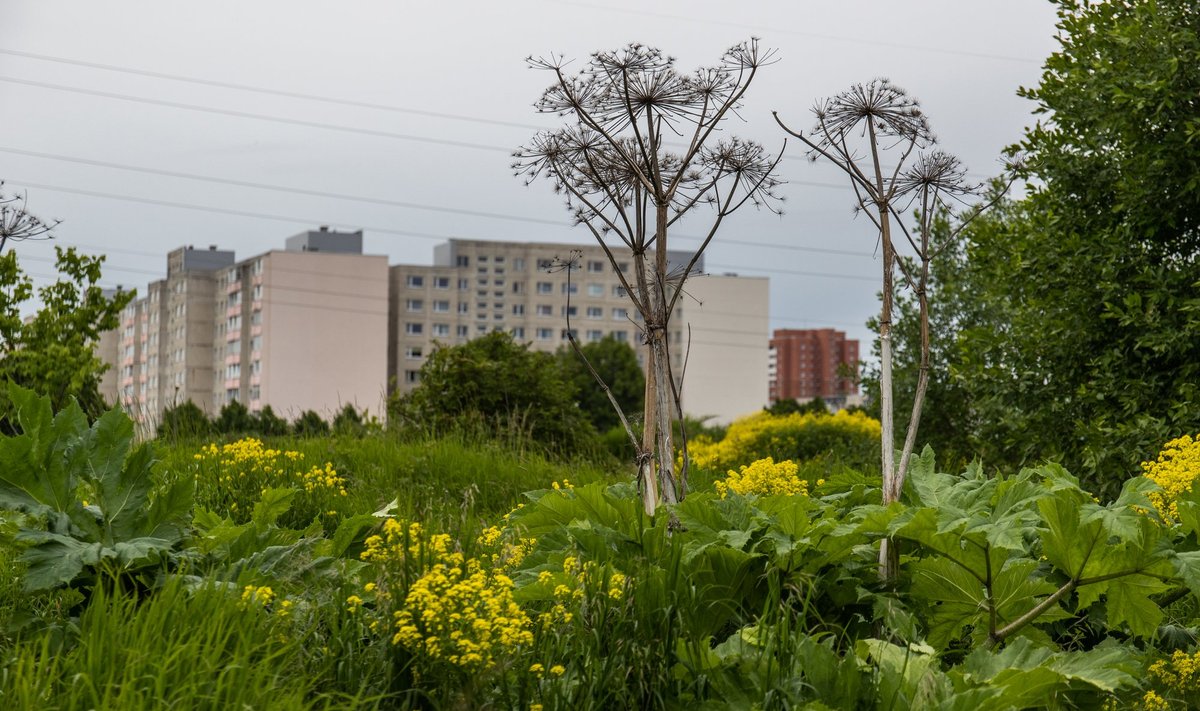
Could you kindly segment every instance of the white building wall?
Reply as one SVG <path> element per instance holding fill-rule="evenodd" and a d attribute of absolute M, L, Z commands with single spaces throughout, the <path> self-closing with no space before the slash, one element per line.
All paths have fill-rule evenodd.
<path fill-rule="evenodd" d="M 767 278 L 706 275 L 689 278 L 684 289 L 688 295 L 679 316 L 685 325 L 682 349 L 686 349 L 689 329 L 691 342 L 681 394 L 683 411 L 688 415 L 711 418 L 709 423 L 726 424 L 739 417 L 761 410 L 768 403 L 769 331 L 769 291 Z"/>

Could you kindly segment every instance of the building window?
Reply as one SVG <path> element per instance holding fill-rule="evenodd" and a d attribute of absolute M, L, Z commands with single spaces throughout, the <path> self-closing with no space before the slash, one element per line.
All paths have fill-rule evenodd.
<path fill-rule="evenodd" d="M 546 270 L 551 268 L 555 265 L 552 259 L 540 258 L 537 261 L 537 270 Z"/>
<path fill-rule="evenodd" d="M 618 262 L 618 268 L 620 272 L 624 273 L 628 272 L 629 268 L 629 262 Z"/>
<path fill-rule="evenodd" d="M 623 286 L 618 285 L 614 285 L 612 289 L 613 296 L 619 298 L 624 298 L 626 295 L 626 291 Z"/>
<path fill-rule="evenodd" d="M 419 312 L 423 310 L 423 300 L 419 299 L 408 299 L 406 302 L 406 307 L 407 311 L 412 312 Z"/>
<path fill-rule="evenodd" d="M 450 332 L 449 324 L 437 323 L 432 325 L 432 332 L 434 336 L 448 336 Z"/>
<path fill-rule="evenodd" d="M 514 258 L 513 265 L 514 271 L 521 272 L 525 269 L 525 262 L 524 258 L 516 257 L 518 258 Z"/>
<path fill-rule="evenodd" d="M 252 267 L 252 274 L 257 275 L 261 275 L 263 272 L 263 259 L 258 259 L 253 262 Z"/>
<path fill-rule="evenodd" d="M 593 306 L 591 307 L 587 307 L 586 312 L 587 318 L 592 319 L 603 319 L 603 307 L 597 307 Z"/>
<path fill-rule="evenodd" d="M 553 314 L 552 306 L 545 304 L 538 304 L 536 307 L 536 314 L 539 316 L 552 316 Z"/>
<path fill-rule="evenodd" d="M 432 302 L 432 308 L 431 306 L 433 312 L 449 312 L 450 308 L 450 301 L 446 300 L 438 300 Z"/>
<path fill-rule="evenodd" d="M 577 338 L 577 329 L 568 329 L 564 328 L 561 332 L 561 340 L 568 340 L 571 338 Z"/>
<path fill-rule="evenodd" d="M 419 382 L 419 370 L 406 370 L 404 375 L 406 384 L 414 384 Z"/>
<path fill-rule="evenodd" d="M 262 369 L 261 364 L 261 360 L 255 360 L 251 362 L 250 371 L 251 375 L 259 375 Z"/>
<path fill-rule="evenodd" d="M 485 263 L 489 259 L 487 255 L 478 255 L 477 257 L 477 261 L 481 263 Z"/>
<path fill-rule="evenodd" d="M 618 307 L 612 309 L 612 318 L 615 320 L 623 320 L 627 319 L 628 315 L 627 309 Z"/>
<path fill-rule="evenodd" d="M 418 346 L 408 346 L 405 351 L 405 355 L 406 359 L 420 359 L 423 355 L 422 348 Z"/>
<path fill-rule="evenodd" d="M 537 294 L 553 294 L 553 284 L 549 282 L 537 282 Z"/>
<path fill-rule="evenodd" d="M 574 317 L 577 315 L 577 307 L 573 305 L 571 306 L 564 306 L 561 308 L 563 316 Z"/>
<path fill-rule="evenodd" d="M 406 281 L 408 288 L 422 288 L 424 284 L 423 276 L 419 275 L 408 275 Z"/>
<path fill-rule="evenodd" d="M 512 313 L 517 316 L 524 315 L 525 311 L 525 307 L 524 304 L 514 304 L 512 308 Z"/>
<path fill-rule="evenodd" d="M 524 282 L 514 282 L 512 285 L 512 294 L 524 294 Z"/>
<path fill-rule="evenodd" d="M 588 286 L 588 296 L 593 297 L 603 297 L 604 293 L 604 288 L 603 284 L 589 283 Z"/>
<path fill-rule="evenodd" d="M 450 277 L 443 276 L 439 276 L 434 278 L 434 288 L 437 289 L 445 290 L 450 288 Z"/>
<path fill-rule="evenodd" d="M 623 331 L 613 331 L 612 335 L 616 341 L 624 343 L 627 342 L 627 332 Z"/>
<path fill-rule="evenodd" d="M 539 340 L 551 340 L 553 336 L 553 331 L 549 328 L 538 328 L 536 332 L 536 338 Z"/>
<path fill-rule="evenodd" d="M 457 312 L 460 314 L 465 314 L 469 312 L 469 302 L 459 302 L 457 308 Z"/>
<path fill-rule="evenodd" d="M 423 324 L 410 322 L 406 324 L 406 335 L 419 335 L 423 333 Z"/>
<path fill-rule="evenodd" d="M 469 267 L 469 257 L 466 255 L 456 255 L 456 267 Z"/>
<path fill-rule="evenodd" d="M 456 328 L 456 336 L 464 338 L 468 336 L 468 326 L 464 325 L 458 325 Z"/>
<path fill-rule="evenodd" d="M 578 284 L 573 282 L 569 283 L 564 282 L 561 287 L 561 292 L 564 294 L 574 294 L 578 293 Z"/>
<path fill-rule="evenodd" d="M 463 278 L 459 278 L 457 281 L 457 286 L 458 290 L 469 290 L 469 279 Z"/>
<path fill-rule="evenodd" d="M 602 273 L 604 270 L 604 263 L 600 261 L 589 260 L 587 264 L 588 272 L 593 273 Z"/>
<path fill-rule="evenodd" d="M 598 341 L 603 339 L 603 332 L 599 330 L 587 330 L 587 341 L 592 342 Z"/>
<path fill-rule="evenodd" d="M 524 327 L 515 327 L 511 329 L 511 333 L 514 339 L 525 339 L 525 331 Z"/>

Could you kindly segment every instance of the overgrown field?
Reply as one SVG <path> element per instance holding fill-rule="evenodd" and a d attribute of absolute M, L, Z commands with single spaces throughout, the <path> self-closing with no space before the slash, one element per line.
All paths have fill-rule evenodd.
<path fill-rule="evenodd" d="M 52 415 L 48 402 L 14 391 L 23 433 L 0 440 L 0 566 L 0 709 L 270 708 L 568 709 L 663 708 L 866 709 L 1187 708 L 1200 703 L 1200 654 L 1196 650 L 1200 556 L 1200 494 L 1190 484 L 1200 472 L 1200 444 L 1186 437 L 1148 454 L 1145 472 L 1131 472 L 1117 500 L 1099 502 L 1055 464 L 1017 472 L 939 472 L 929 450 L 915 463 L 903 502 L 883 508 L 871 457 L 879 424 L 861 415 L 759 415 L 730 427 L 722 439 L 692 442 L 693 489 L 679 506 L 649 518 L 625 466 L 547 460 L 535 451 L 454 438 L 408 441 L 381 433 L 291 440 L 132 444 L 132 425 L 118 412 L 90 424 L 74 407 Z M 902 548 L 902 575 L 893 588 L 878 582 L 878 548 L 885 537 Z"/>

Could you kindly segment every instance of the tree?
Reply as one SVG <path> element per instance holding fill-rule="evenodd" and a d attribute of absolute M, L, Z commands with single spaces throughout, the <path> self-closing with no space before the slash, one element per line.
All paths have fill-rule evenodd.
<path fill-rule="evenodd" d="M 311 437 L 328 435 L 330 431 L 330 426 L 319 414 L 312 410 L 305 410 L 301 414 L 295 421 L 292 426 L 292 430 L 295 435 L 301 437 Z"/>
<path fill-rule="evenodd" d="M 257 431 L 257 422 L 243 403 L 237 400 L 233 400 L 222 407 L 213 424 L 216 431 L 221 434 L 242 434 L 253 433 Z"/>
<path fill-rule="evenodd" d="M 181 404 L 168 408 L 164 412 L 156 433 L 159 438 L 174 439 L 199 438 L 208 435 L 212 430 L 212 423 L 200 408 L 189 399 Z"/>
<path fill-rule="evenodd" d="M 40 306 L 30 318 L 22 318 L 22 308 L 35 296 L 32 281 L 22 272 L 15 250 L 0 256 L 0 381 L 8 380 L 50 398 L 54 409 L 62 409 L 73 397 L 90 417 L 98 417 L 106 408 L 98 386 L 106 366 L 95 353 L 95 345 L 101 333 L 118 327 L 120 310 L 134 297 L 134 292 L 107 293 L 98 284 L 104 258 L 81 255 L 73 249 L 56 248 L 56 265 L 60 276 L 56 281 L 36 290 Z M 0 394 L 0 417 L 9 411 L 6 395 Z"/>
<path fill-rule="evenodd" d="M 773 415 L 804 414 L 827 414 L 829 410 L 827 403 L 820 397 L 815 397 L 802 404 L 794 398 L 780 400 L 763 409 Z"/>
<path fill-rule="evenodd" d="M 681 415 L 678 386 L 670 365 L 669 322 L 686 280 L 726 217 L 746 203 L 770 206 L 778 181 L 774 173 L 779 157 L 771 158 L 759 144 L 732 137 L 710 143 L 714 133 L 735 110 L 760 69 L 772 60 L 773 52 L 763 52 L 754 40 L 727 50 L 720 64 L 685 76 L 675 69 L 674 60 L 656 49 L 633 43 L 617 51 L 595 53 L 578 75 L 567 75 L 563 57 L 529 58 L 530 66 L 552 72 L 556 79 L 536 104 L 539 112 L 561 115 L 572 123 L 564 128 L 542 132 L 515 154 L 514 170 L 529 181 L 545 177 L 564 195 L 576 223 L 585 226 L 601 246 L 644 325 L 641 336 L 646 345 L 647 381 L 641 441 L 627 428 L 635 448 L 645 511 L 654 512 L 659 502 L 676 503 L 686 492 L 686 470 L 675 473 L 672 418 Z M 700 205 L 713 209 L 713 217 L 703 240 L 687 263 L 668 273 L 669 229 Z M 619 268 L 617 252 L 628 255 L 633 265 L 629 275 Z M 685 142 L 678 152 L 668 150 L 666 140 L 680 135 Z"/>
<path fill-rule="evenodd" d="M 365 427 L 362 416 L 356 408 L 350 403 L 346 403 L 340 411 L 336 414 L 332 424 L 333 432 L 340 435 L 357 436 L 362 436 L 365 432 Z"/>
<path fill-rule="evenodd" d="M 263 407 L 259 413 L 255 416 L 256 424 L 255 429 L 264 436 L 286 436 L 289 432 L 289 427 L 287 421 L 275 413 L 272 407 L 268 404 Z"/>
<path fill-rule="evenodd" d="M 389 409 L 393 419 L 403 426 L 413 427 L 436 434 L 458 431 L 481 431 L 492 436 L 513 434 L 529 438 L 550 450 L 567 453 L 593 449 L 597 444 L 595 431 L 575 402 L 575 394 L 561 372 L 553 355 L 530 350 L 527 345 L 516 343 L 508 333 L 493 332 L 458 346 L 442 346 L 433 351 L 420 370 L 420 384 L 408 394 L 393 400 Z"/>
<path fill-rule="evenodd" d="M 957 304 L 955 317 L 944 324 L 955 344 L 945 353 L 948 386 L 963 406 L 958 447 L 979 453 L 990 466 L 1015 465 L 1049 458 L 1059 460 L 1101 494 L 1110 495 L 1169 439 L 1200 430 L 1200 146 L 1200 11 L 1193 1 L 1164 0 L 1130 3 L 1059 0 L 1060 49 L 1047 60 L 1040 85 L 1022 91 L 1046 117 L 1012 151 L 1024 151 L 1029 194 L 966 229 L 961 260 L 948 261 L 942 278 L 940 302 Z"/>
<path fill-rule="evenodd" d="M 585 358 L 611 389 L 622 410 L 626 412 L 637 412 L 643 410 L 645 390 L 645 376 L 638 363 L 635 351 L 629 344 L 609 335 L 598 341 L 591 342 L 580 347 Z M 605 432 L 620 425 L 617 414 L 604 393 L 596 387 L 592 374 L 577 354 L 567 348 L 560 348 L 557 354 L 559 365 L 569 386 L 575 392 L 576 402 L 598 432 Z"/>

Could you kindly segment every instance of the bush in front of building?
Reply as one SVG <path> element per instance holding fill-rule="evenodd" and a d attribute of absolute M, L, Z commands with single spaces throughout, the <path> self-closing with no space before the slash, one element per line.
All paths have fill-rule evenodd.
<path fill-rule="evenodd" d="M 598 435 L 587 417 L 577 405 L 575 389 L 568 383 L 553 355 L 531 350 L 504 332 L 494 332 L 460 345 L 439 347 L 432 352 L 420 371 L 420 384 L 406 395 L 393 397 L 388 407 L 392 425 L 438 435 L 456 432 L 530 443 L 544 450 L 561 454 L 593 453 L 599 450 Z"/>
<path fill-rule="evenodd" d="M 741 465 L 769 457 L 777 461 L 788 460 L 802 462 L 823 456 L 844 465 L 865 469 L 877 466 L 880 431 L 880 422 L 864 414 L 841 411 L 835 414 L 825 412 L 776 415 L 763 411 L 733 422 L 722 439 L 718 440 L 705 436 L 698 436 L 689 446 L 689 455 L 694 466 L 720 475 Z"/>

